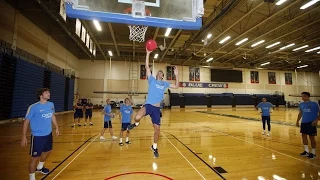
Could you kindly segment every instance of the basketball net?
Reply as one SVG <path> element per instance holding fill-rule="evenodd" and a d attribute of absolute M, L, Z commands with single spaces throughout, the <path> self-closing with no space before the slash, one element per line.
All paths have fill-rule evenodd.
<path fill-rule="evenodd" d="M 128 25 L 130 32 L 129 37 L 130 41 L 144 42 L 145 40 L 145 34 L 147 30 L 148 26 L 132 25 Z"/>
<path fill-rule="evenodd" d="M 144 18 L 147 16 L 151 16 L 151 12 L 150 11 L 145 9 L 145 2 L 143 1 L 133 0 L 132 4 L 132 8 L 128 8 L 124 11 L 126 14 L 130 14 L 131 12 L 132 17 L 137 18 Z M 144 42 L 145 40 L 145 34 L 148 28 L 148 26 L 142 25 L 136 25 L 128 24 L 128 25 L 130 32 L 129 37 L 130 41 Z"/>

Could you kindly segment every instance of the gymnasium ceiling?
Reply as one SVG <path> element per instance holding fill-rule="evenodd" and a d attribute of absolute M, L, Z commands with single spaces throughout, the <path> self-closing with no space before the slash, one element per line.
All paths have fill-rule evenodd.
<path fill-rule="evenodd" d="M 311 0 L 288 0 L 281 5 L 276 5 L 277 0 L 273 3 L 264 2 L 263 0 L 204 0 L 205 4 L 205 14 L 203 20 L 203 27 L 197 31 L 192 31 L 173 29 L 170 34 L 166 39 L 167 49 L 163 51 L 158 51 L 159 57 L 154 61 L 177 65 L 198 66 L 206 66 L 226 68 L 260 68 L 288 70 L 292 70 L 299 66 L 307 64 L 309 66 L 305 70 L 320 71 L 320 54 L 317 54 L 320 50 L 312 52 L 306 53 L 305 50 L 320 46 L 320 2 L 302 11 L 300 7 Z M 98 48 L 96 57 L 90 56 L 88 51 L 85 46 L 75 33 L 75 19 L 68 19 L 66 24 L 59 14 L 60 0 L 5 0 L 14 7 L 15 7 L 25 16 L 44 31 L 48 33 L 63 46 L 80 59 L 93 60 L 91 61 L 109 59 L 107 51 L 111 50 L 114 55 L 113 60 L 144 60 L 145 50 L 145 43 L 133 43 L 128 39 L 129 33 L 129 28 L 124 24 L 107 23 L 101 22 L 102 32 L 97 31 L 95 27 L 91 21 L 81 21 L 87 26 Z M 146 39 L 154 38 L 159 44 L 163 44 L 166 29 L 161 28 L 149 27 L 146 35 Z M 205 47 L 202 41 L 209 34 L 213 34 Z M 292 50 L 305 45 L 309 45 L 308 48 L 297 51 Z M 266 42 L 252 48 L 251 45 L 262 40 Z M 219 41 L 228 36 L 232 37 L 221 45 Z M 265 47 L 277 42 L 282 42 L 278 45 L 268 49 Z M 296 45 L 282 50 L 278 49 L 282 47 L 293 43 Z M 249 39 L 241 45 L 234 45 L 245 38 Z M 261 63 L 270 62 L 270 64 L 262 67 Z M 214 58 L 210 63 L 206 62 L 210 57 Z"/>

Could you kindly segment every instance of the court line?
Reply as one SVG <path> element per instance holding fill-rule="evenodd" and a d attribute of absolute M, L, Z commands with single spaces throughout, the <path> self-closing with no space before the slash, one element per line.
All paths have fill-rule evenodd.
<path fill-rule="evenodd" d="M 250 144 L 255 145 L 264 149 L 266 149 L 277 153 L 291 158 L 311 165 L 320 168 L 320 166 L 315 164 L 313 164 L 309 162 L 304 161 L 295 157 L 281 152 L 276 150 L 274 150 L 270 148 L 265 147 L 251 142 L 249 141 L 243 140 L 239 138 L 229 134 L 222 131 L 217 130 L 207 126 L 202 125 L 198 123 L 185 119 L 182 118 L 175 115 L 172 115 L 182 120 L 188 121 L 203 127 L 205 127 L 209 129 L 213 130 L 219 133 L 227 135 L 233 138 Z"/>
<path fill-rule="evenodd" d="M 93 136 L 89 138 L 81 145 L 75 150 L 67 157 L 62 161 L 52 170 L 41 179 L 42 180 L 46 179 L 49 175 L 61 165 L 70 157 L 76 152 L 84 145 L 91 139 L 95 136 Z"/>
<path fill-rule="evenodd" d="M 203 178 L 203 176 L 193 165 L 182 153 L 178 150 L 176 146 L 174 146 L 174 144 L 167 138 L 163 132 L 160 133 L 168 140 L 166 141 L 170 141 L 169 142 L 179 153 L 194 169 L 202 178 L 206 180 L 204 176 Z"/>
<path fill-rule="evenodd" d="M 86 148 L 92 144 L 92 142 L 96 140 L 99 135 L 97 135 L 91 142 L 78 153 L 62 170 L 61 169 L 57 175 L 56 173 L 56 177 L 55 175 L 52 180 L 53 180 L 63 172 L 76 158 L 85 150 L 86 150 Z"/>
<path fill-rule="evenodd" d="M 194 112 L 202 113 L 206 114 L 215 115 L 226 117 L 234 118 L 244 120 L 257 122 L 261 122 L 261 119 L 252 117 L 240 116 L 231 114 L 227 114 L 217 113 L 205 111 L 196 111 Z M 280 120 L 274 120 L 274 119 L 269 123 L 273 124 L 277 124 L 279 125 L 290 126 L 294 127 L 297 125 L 294 123 L 281 122 Z M 320 125 L 318 125 L 317 128 L 320 128 Z"/>
<path fill-rule="evenodd" d="M 284 142 L 279 140 L 269 139 L 265 139 L 266 141 L 278 143 L 283 144 L 289 145 L 297 147 L 301 147 L 301 144 L 297 144 L 288 142 Z M 270 122 L 276 125 L 282 125 L 291 127 L 295 127 L 297 126 L 292 126 L 289 124 L 281 124 Z M 230 117 L 232 118 L 242 120 L 246 120 L 248 119 L 244 119 L 239 117 Z M 249 121 L 256 122 L 254 123 L 258 123 L 260 122 L 261 124 L 261 120 L 257 121 L 258 120 L 247 120 Z M 258 137 L 252 137 L 253 139 L 257 139 L 261 140 L 264 138 Z M 227 116 L 222 115 L 218 115 L 216 116 L 221 116 L 225 118 L 229 117 Z M 295 133 L 290 133 L 290 132 L 287 134 L 295 135 Z M 318 148 L 315 149 L 318 151 L 320 151 L 320 149 Z M 206 112 L 201 112 L 199 111 L 199 113 L 204 113 Z M 229 134 L 227 134 L 233 136 L 235 135 Z M 245 136 L 239 135 L 237 135 L 243 137 Z M 209 114 L 211 113 L 206 113 L 208 114 Z M 197 112 L 198 112 L 198 111 L 194 111 Z M 221 120 L 223 119 L 218 119 Z M 214 115 L 216 115 L 215 113 Z M 205 127 L 204 125 L 203 127 Z"/>
<path fill-rule="evenodd" d="M 19 141 L 21 141 L 21 137 L 20 139 L 16 140 L 6 143 L 0 144 L 0 147 L 3 147 L 8 145 L 13 144 Z M 0 136 L 0 138 L 5 137 L 19 137 L 17 136 Z M 65 126 L 71 123 L 65 123 L 67 124 L 63 124 L 58 127 L 61 127 Z M 28 135 L 27 139 L 31 136 L 31 135 L 32 134 Z"/>
<path fill-rule="evenodd" d="M 175 139 L 179 142 L 184 146 L 193 154 L 205 164 L 213 171 L 223 179 L 225 180 L 225 178 L 216 170 L 207 163 L 200 157 L 196 154 L 203 154 L 201 153 L 196 153 L 192 151 L 189 147 L 177 138 L 177 137 L 170 133 L 167 134 L 169 134 Z M 223 136 L 225 136 L 224 134 Z"/>

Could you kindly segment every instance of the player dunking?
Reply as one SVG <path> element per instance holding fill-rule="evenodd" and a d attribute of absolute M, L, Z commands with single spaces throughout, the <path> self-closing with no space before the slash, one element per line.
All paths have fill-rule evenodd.
<path fill-rule="evenodd" d="M 275 106 L 269 102 L 268 103 L 266 98 L 262 98 L 262 102 L 259 103 L 256 107 L 256 109 L 261 108 L 262 121 L 263 125 L 263 130 L 262 134 L 264 135 L 266 133 L 265 130 L 265 123 L 267 122 L 268 127 L 268 131 L 267 136 L 270 136 L 271 127 L 270 120 L 270 108 L 273 108 L 273 110 Z"/>
<path fill-rule="evenodd" d="M 55 111 L 53 103 L 48 101 L 50 98 L 50 94 L 49 89 L 45 88 L 40 88 L 42 89 L 38 89 L 36 95 L 39 101 L 36 103 L 29 106 L 25 119 L 23 126 L 23 133 L 21 143 L 22 147 L 27 146 L 27 140 L 26 135 L 29 123 L 30 123 L 31 135 L 31 142 L 30 153 L 31 157 L 29 167 L 29 174 L 30 180 L 35 180 L 35 170 L 44 174 L 48 174 L 50 169 L 45 168 L 44 165 L 45 160 L 47 159 L 52 149 L 52 142 L 53 144 L 52 135 L 52 122 L 56 129 L 56 135 L 59 136 L 59 130 L 55 115 L 54 116 Z M 39 161 L 38 165 L 35 164 Z"/>
<path fill-rule="evenodd" d="M 146 49 L 147 53 L 146 54 L 146 62 L 145 66 L 148 79 L 148 84 L 149 84 L 147 100 L 146 101 L 145 106 L 140 109 L 135 117 L 135 123 L 132 124 L 128 126 L 128 130 L 130 130 L 139 125 L 140 119 L 145 116 L 148 115 L 151 117 L 154 129 L 154 142 L 151 148 L 153 152 L 155 157 L 159 157 L 159 155 L 157 147 L 157 143 L 159 138 L 160 132 L 160 104 L 163 99 L 163 97 L 164 93 L 167 88 L 178 88 L 179 86 L 178 75 L 178 70 L 176 66 L 174 69 L 174 73 L 176 77 L 176 81 L 175 84 L 170 84 L 169 82 L 163 81 L 164 73 L 160 70 L 157 72 L 156 79 L 151 75 L 151 71 L 149 67 L 149 57 L 151 52 L 153 52 Z"/>
<path fill-rule="evenodd" d="M 302 119 L 300 131 L 302 135 L 302 138 L 304 146 L 305 151 L 299 155 L 303 156 L 307 156 L 310 159 L 314 159 L 316 156 L 316 145 L 315 136 L 317 136 L 317 124 L 320 117 L 319 109 L 319 105 L 315 102 L 310 101 L 310 93 L 308 92 L 302 92 L 302 98 L 303 102 L 299 104 L 299 107 L 300 111 L 297 119 L 296 126 L 299 127 L 299 122 L 302 117 Z M 308 135 L 311 142 L 312 149 L 311 153 L 309 152 L 308 143 Z"/>

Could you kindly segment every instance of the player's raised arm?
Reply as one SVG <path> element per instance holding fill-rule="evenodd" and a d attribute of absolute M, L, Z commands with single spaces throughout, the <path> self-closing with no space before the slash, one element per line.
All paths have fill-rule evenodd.
<path fill-rule="evenodd" d="M 179 88 L 179 83 L 178 72 L 178 68 L 176 65 L 174 68 L 174 74 L 176 78 L 175 83 L 174 84 L 170 84 L 170 88 Z"/>
<path fill-rule="evenodd" d="M 151 74 L 151 71 L 149 65 L 149 59 L 150 53 L 153 51 L 149 51 L 146 47 L 146 60 L 145 67 L 147 75 L 148 79 Z"/>

